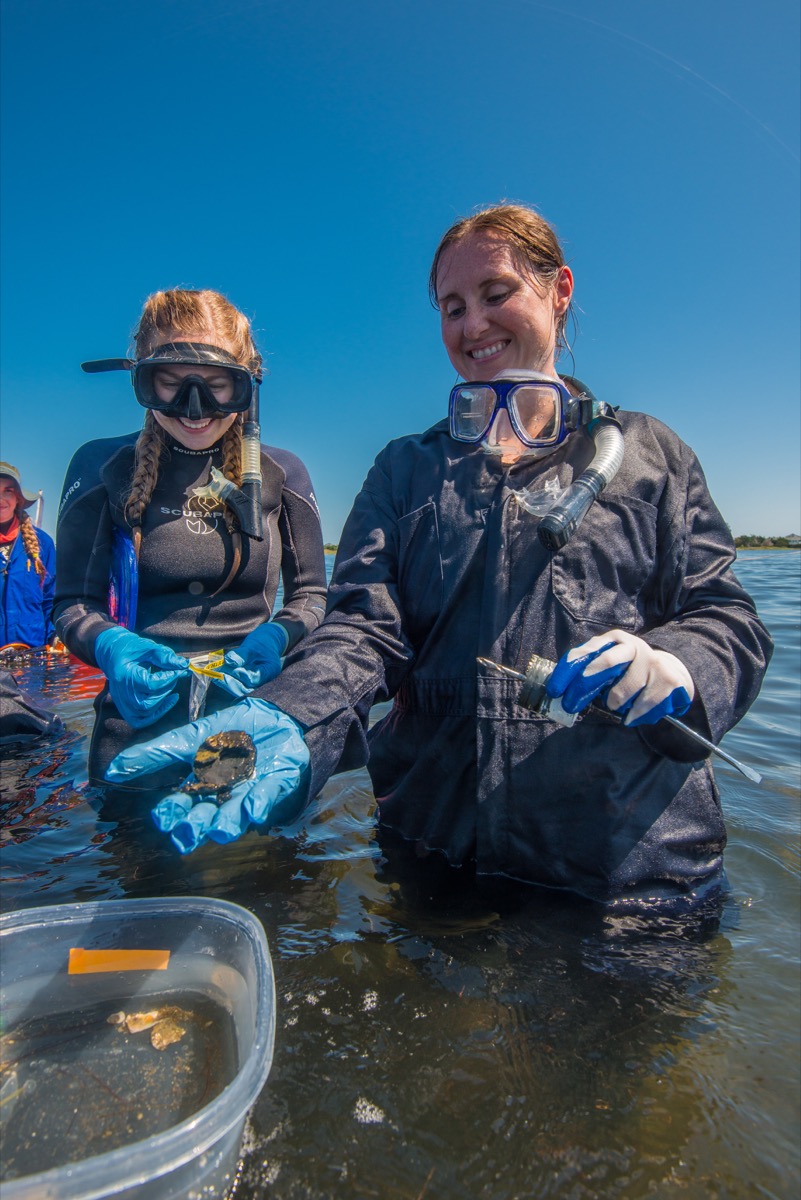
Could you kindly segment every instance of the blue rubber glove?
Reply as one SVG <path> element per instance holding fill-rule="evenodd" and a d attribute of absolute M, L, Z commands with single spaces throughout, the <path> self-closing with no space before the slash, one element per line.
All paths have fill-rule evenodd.
<path fill-rule="evenodd" d="M 226 653 L 222 669 L 223 679 L 216 681 L 234 696 L 240 697 L 275 678 L 282 669 L 282 658 L 288 648 L 289 636 L 285 628 L 278 623 L 266 622 L 248 634 L 237 649 Z"/>
<path fill-rule="evenodd" d="M 96 640 L 94 650 L 97 663 L 107 679 L 111 698 L 125 721 L 135 728 L 143 728 L 157 721 L 177 703 L 179 696 L 172 694 L 180 678 L 189 674 L 187 661 L 168 648 L 120 627 L 103 630 Z"/>
<path fill-rule="evenodd" d="M 153 809 L 153 819 L 160 830 L 170 833 L 175 845 L 183 854 L 193 850 L 207 839 L 220 843 L 232 842 L 244 833 L 250 823 L 274 825 L 291 822 L 298 814 L 305 800 L 305 777 L 309 762 L 309 753 L 299 725 L 279 709 L 259 699 L 247 698 L 237 704 L 170 732 L 157 739 L 124 750 L 113 759 L 106 771 L 106 780 L 122 783 L 178 762 L 185 762 L 189 770 L 197 750 L 208 736 L 227 730 L 241 730 L 249 734 L 256 746 L 256 765 L 252 776 L 235 785 L 228 800 L 219 805 L 179 791 L 168 795 Z"/>
<path fill-rule="evenodd" d="M 653 648 L 640 638 L 620 630 L 612 630 L 570 650 L 561 657 L 546 685 L 546 693 L 553 698 L 561 697 L 562 706 L 567 712 L 576 713 L 589 706 L 597 696 L 630 727 L 656 723 L 667 715 L 680 715 L 689 709 L 694 693 L 694 684 L 688 671 L 676 656 Z"/>

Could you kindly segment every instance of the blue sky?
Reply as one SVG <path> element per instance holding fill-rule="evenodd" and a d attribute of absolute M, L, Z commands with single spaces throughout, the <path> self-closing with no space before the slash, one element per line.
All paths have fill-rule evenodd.
<path fill-rule="evenodd" d="M 533 203 L 557 226 L 575 275 L 580 321 L 574 372 L 609 402 L 658 415 L 698 452 L 716 501 L 735 534 L 799 532 L 799 13 L 797 0 L 736 4 L 726 0 L 321 0 L 2 0 L 2 457 L 21 467 L 25 487 L 45 490 L 44 526 L 51 532 L 70 454 L 85 440 L 135 430 L 142 419 L 125 375 L 84 376 L 81 360 L 123 354 L 146 295 L 174 285 L 219 288 L 252 317 L 271 372 L 262 392 L 262 438 L 295 451 L 307 463 L 320 503 L 326 540 L 335 541 L 373 457 L 390 438 L 426 428 L 443 415 L 453 377 L 425 291 L 430 260 L 443 229 L 478 206 L 504 199 Z"/>

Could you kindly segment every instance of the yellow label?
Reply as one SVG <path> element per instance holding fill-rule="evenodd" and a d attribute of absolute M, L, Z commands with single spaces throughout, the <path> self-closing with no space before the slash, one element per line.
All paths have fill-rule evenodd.
<path fill-rule="evenodd" d="M 189 667 L 197 674 L 219 679 L 224 678 L 218 669 L 224 665 L 224 650 L 216 650 L 207 653 L 191 656 L 188 660 Z"/>
<path fill-rule="evenodd" d="M 198 675 L 205 676 L 217 679 L 223 679 L 224 675 L 220 672 L 212 669 L 211 668 L 199 667 L 190 664 L 190 668 Z"/>
<path fill-rule="evenodd" d="M 170 959 L 170 950 L 89 950 L 82 948 L 70 948 L 68 974 L 75 974 L 138 970 L 166 970 Z"/>

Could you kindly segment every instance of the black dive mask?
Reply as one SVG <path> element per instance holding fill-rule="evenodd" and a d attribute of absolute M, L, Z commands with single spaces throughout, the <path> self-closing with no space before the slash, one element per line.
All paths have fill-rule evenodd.
<path fill-rule="evenodd" d="M 128 359 L 107 359 L 82 363 L 82 369 L 90 373 L 114 370 L 130 370 L 136 398 L 142 406 L 160 411 L 167 415 L 195 421 L 244 412 L 250 407 L 259 376 L 254 376 L 227 352 L 217 347 L 199 343 L 175 342 L 159 346 L 147 358 L 135 361 Z M 203 366 L 204 374 L 184 373 L 171 367 Z"/>
<path fill-rule="evenodd" d="M 143 387 L 141 380 L 134 371 L 134 389 L 140 404 L 148 408 L 154 408 L 171 417 L 183 417 L 190 421 L 198 421 L 226 415 L 232 411 L 230 407 L 224 407 L 218 400 L 205 378 L 198 375 L 184 376 L 174 392 L 173 399 L 166 401 L 157 395 L 154 388 Z M 142 394 L 148 396 L 147 403 L 142 398 Z"/>

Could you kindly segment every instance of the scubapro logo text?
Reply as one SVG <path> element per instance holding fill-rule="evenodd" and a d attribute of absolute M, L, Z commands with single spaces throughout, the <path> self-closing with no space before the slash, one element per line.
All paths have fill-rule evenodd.
<path fill-rule="evenodd" d="M 79 477 L 69 488 L 64 494 L 59 507 L 59 514 L 60 514 L 65 505 L 74 492 L 80 489 L 81 484 L 81 480 Z"/>

